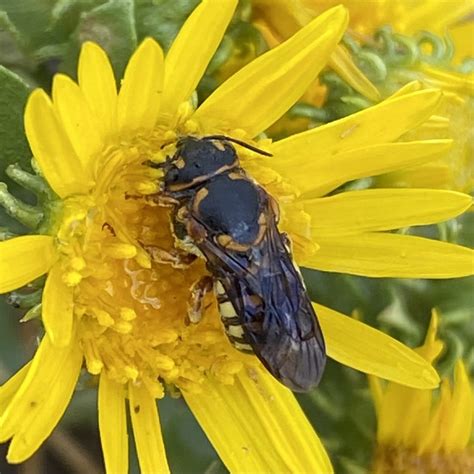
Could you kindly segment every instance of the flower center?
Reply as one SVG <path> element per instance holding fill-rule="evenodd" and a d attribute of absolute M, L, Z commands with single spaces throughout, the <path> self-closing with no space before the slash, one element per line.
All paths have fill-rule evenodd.
<path fill-rule="evenodd" d="M 422 472 L 429 474 L 472 472 L 474 465 L 474 453 L 470 450 L 465 450 L 449 452 L 438 452 L 419 454 L 414 450 L 402 447 L 396 447 L 379 446 L 377 450 L 376 456 L 373 468 L 374 473 L 398 472 L 402 473 L 411 474 Z"/>
<path fill-rule="evenodd" d="M 143 165 L 164 142 L 152 136 L 146 141 L 123 145 L 118 149 L 106 150 L 95 191 L 89 196 L 73 197 L 66 201 L 62 223 L 58 233 L 65 283 L 74 288 L 74 313 L 77 323 L 77 334 L 84 353 L 88 371 L 93 375 L 105 371 L 109 377 L 120 383 L 131 381 L 143 383 L 154 397 L 163 397 L 164 384 L 196 392 L 204 376 L 212 376 L 224 383 L 233 383 L 233 375 L 243 368 L 243 361 L 253 359 L 240 354 L 230 345 L 221 327 L 214 298 L 210 294 L 205 302 L 206 310 L 199 324 L 190 324 L 187 315 L 187 306 L 192 284 L 205 274 L 205 265 L 199 260 L 186 269 L 179 269 L 153 260 L 144 249 L 150 246 L 166 251 L 173 250 L 174 241 L 170 226 L 170 210 L 156 205 L 145 196 L 156 190 L 157 171 Z"/>

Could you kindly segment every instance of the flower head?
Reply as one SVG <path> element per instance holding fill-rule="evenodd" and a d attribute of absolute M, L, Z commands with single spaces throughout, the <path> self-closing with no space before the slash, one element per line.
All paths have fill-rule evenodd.
<path fill-rule="evenodd" d="M 283 121 L 272 131 L 277 134 L 291 130 L 295 131 L 321 122 L 325 122 L 351 113 L 392 94 L 411 81 L 419 81 L 421 87 L 437 87 L 443 90 L 444 96 L 433 120 L 410 134 L 411 139 L 430 137 L 449 137 L 453 139 L 453 147 L 439 160 L 384 175 L 375 184 L 382 187 L 429 187 L 471 192 L 474 187 L 472 137 L 473 80 L 471 67 L 472 21 L 468 16 L 472 9 L 469 1 L 454 1 L 447 12 L 445 2 L 412 2 L 408 0 L 392 1 L 354 2 L 349 0 L 342 3 L 350 10 L 350 27 L 344 40 L 348 50 L 341 47 L 333 52 L 330 65 L 337 75 L 328 74 L 321 80 L 322 84 L 314 84 L 302 97 L 300 106 L 291 112 L 292 121 Z M 319 13 L 337 3 L 330 0 L 278 0 L 272 9 L 266 0 L 255 0 L 255 20 L 271 45 L 276 44 Z M 455 32 L 453 39 L 447 30 Z"/>
<path fill-rule="evenodd" d="M 454 371 L 454 378 L 451 383 L 448 377 L 442 381 L 440 392 L 437 397 L 433 391 L 412 389 L 391 383 L 384 387 L 377 378 L 371 377 L 371 385 L 377 412 L 378 423 L 376 456 L 374 462 L 374 473 L 401 472 L 413 473 L 422 471 L 431 473 L 444 472 L 470 472 L 474 466 L 474 451 L 469 446 L 474 418 L 473 404 L 474 395 L 466 369 L 462 361 L 457 360 Z M 439 318 L 437 312 L 433 311 L 431 323 L 424 344 L 416 351 L 432 363 L 440 354 L 444 345 L 437 337 Z"/>
<path fill-rule="evenodd" d="M 156 205 L 147 196 L 158 192 L 159 173 L 143 164 L 150 160 L 158 162 L 174 150 L 178 136 L 222 133 L 270 149 L 273 159 L 259 157 L 239 147 L 242 166 L 278 201 L 282 213 L 281 226 L 294 242 L 296 262 L 317 269 L 375 276 L 446 278 L 471 274 L 472 251 L 446 243 L 383 232 L 410 224 L 436 222 L 462 213 L 470 204 L 470 197 L 459 193 L 427 190 L 413 192 L 384 190 L 323 196 L 349 180 L 431 160 L 450 145 L 448 140 L 391 143 L 431 115 L 441 96 L 437 90 L 408 91 L 358 115 L 274 144 L 260 135 L 298 99 L 324 65 L 348 24 L 345 10 L 337 7 L 321 15 L 280 46 L 256 59 L 229 79 L 196 109 L 191 95 L 220 41 L 237 1 L 204 0 L 189 17 L 165 58 L 157 42 L 148 37 L 131 57 L 118 93 L 109 61 L 101 48 L 91 43 L 84 44 L 79 61 L 78 84 L 62 74 L 54 77 L 52 102 L 43 90 L 33 91 L 25 111 L 25 130 L 40 171 L 58 197 L 42 234 L 17 237 L 1 242 L 0 289 L 3 293 L 15 290 L 47 273 L 41 311 L 46 333 L 32 361 L 0 388 L 0 441 L 12 439 L 7 460 L 20 463 L 34 452 L 54 428 L 68 404 L 84 363 L 87 373 L 99 377 L 99 424 L 107 472 L 126 471 L 128 448 L 126 409 L 128 405 L 142 471 L 168 471 L 155 399 L 162 397 L 167 389 L 180 391 L 230 471 L 265 471 L 331 472 L 328 457 L 291 393 L 268 375 L 255 357 L 239 353 L 228 343 L 218 317 L 214 299 L 209 297 L 204 317 L 199 324 L 188 324 L 186 303 L 192 284 L 207 271 L 202 260 L 185 269 L 163 262 L 163 252 L 169 258 L 175 250 L 168 209 Z M 436 387 L 439 377 L 423 359 L 390 337 L 332 310 L 316 305 L 330 357 L 360 370 L 415 387 Z"/>
<path fill-rule="evenodd" d="M 380 0 L 374 0 L 369 3 L 355 0 L 344 0 L 340 2 L 333 0 L 301 0 L 302 6 L 314 15 L 323 10 L 342 3 L 351 13 L 351 28 L 361 34 L 372 34 L 382 25 L 391 24 L 397 31 L 405 33 L 415 33 L 428 29 L 436 33 L 443 33 L 449 27 L 453 26 L 472 12 L 472 4 L 467 0 L 456 0 L 450 3 L 450 9 L 446 8 L 446 4 L 435 0 L 424 0 L 420 1 L 408 0 L 396 0 L 392 1 Z"/>

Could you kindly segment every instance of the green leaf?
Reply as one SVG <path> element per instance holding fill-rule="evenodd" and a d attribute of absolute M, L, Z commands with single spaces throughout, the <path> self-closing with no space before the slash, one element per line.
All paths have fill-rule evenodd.
<path fill-rule="evenodd" d="M 6 180 L 5 170 L 9 164 L 19 163 L 25 168 L 30 168 L 29 164 L 32 156 L 24 131 L 23 122 L 23 113 L 27 98 L 30 92 L 30 88 L 21 78 L 11 71 L 0 65 L 0 181 Z"/>
<path fill-rule="evenodd" d="M 104 0 L 57 0 L 51 11 L 51 28 L 55 35 L 59 38 L 65 39 L 71 35 L 77 26 L 80 16 L 80 15 L 107 2 Z"/>
<path fill-rule="evenodd" d="M 90 40 L 96 42 L 104 48 L 110 57 L 117 79 L 122 79 L 124 70 L 129 58 L 137 46 L 137 37 L 135 25 L 134 8 L 134 0 L 110 0 L 108 2 L 82 14 L 76 32 L 76 46 L 78 51 L 83 42 Z"/>
<path fill-rule="evenodd" d="M 200 0 L 157 0 L 153 1 L 147 0 L 137 0 L 137 13 L 136 11 L 138 36 L 140 40 L 148 36 L 155 38 L 166 52 L 168 50 L 182 25 L 186 19 L 198 4 Z"/>
<path fill-rule="evenodd" d="M 23 0 L 19 1 L 5 0 L 0 0 L 0 9 L 5 11 L 17 30 L 21 33 L 23 41 L 32 47 L 36 47 L 37 45 L 46 41 L 50 34 L 47 26 L 49 25 L 52 0 Z"/>
<path fill-rule="evenodd" d="M 16 27 L 11 21 L 6 11 L 0 11 L 0 64 L 7 65 L 6 66 L 23 64 L 25 62 L 25 58 L 22 49 L 20 34 Z"/>

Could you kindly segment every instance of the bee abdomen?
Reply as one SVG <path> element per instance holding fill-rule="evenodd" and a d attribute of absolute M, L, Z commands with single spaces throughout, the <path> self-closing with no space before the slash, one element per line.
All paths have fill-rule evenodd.
<path fill-rule="evenodd" d="M 219 310 L 226 334 L 229 340 L 235 348 L 241 351 L 253 353 L 252 347 L 248 343 L 243 329 L 238 316 L 232 303 L 228 297 L 221 282 L 216 281 L 214 289 L 218 304 Z"/>

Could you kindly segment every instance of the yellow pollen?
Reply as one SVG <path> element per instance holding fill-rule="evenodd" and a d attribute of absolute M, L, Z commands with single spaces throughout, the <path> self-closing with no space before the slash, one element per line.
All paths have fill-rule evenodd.
<path fill-rule="evenodd" d="M 99 309 L 93 309 L 93 314 L 96 316 L 97 320 L 101 326 L 109 327 L 113 326 L 115 321 L 107 311 Z"/>
<path fill-rule="evenodd" d="M 118 321 L 113 325 L 113 329 L 118 332 L 123 334 L 127 334 L 131 332 L 133 326 L 130 322 L 126 321 Z"/>
<path fill-rule="evenodd" d="M 116 244 L 109 244 L 103 247 L 104 252 L 109 256 L 113 258 L 120 259 L 127 259 L 135 257 L 137 254 L 137 248 L 133 245 L 122 243 L 118 243 Z"/>
<path fill-rule="evenodd" d="M 68 272 L 63 275 L 63 280 L 66 285 L 70 287 L 74 287 L 78 285 L 81 281 L 83 277 L 82 276 L 79 272 L 75 271 L 70 271 L 72 272 Z"/>
<path fill-rule="evenodd" d="M 163 142 L 169 142 L 176 141 L 177 137 L 177 135 L 175 131 L 173 130 L 168 130 L 164 133 L 163 138 Z"/>
<path fill-rule="evenodd" d="M 169 371 L 173 369 L 175 367 L 175 363 L 172 358 L 169 357 L 164 355 L 158 354 L 157 353 L 154 360 L 155 364 L 163 370 L 165 371 Z"/>
<path fill-rule="evenodd" d="M 196 133 L 199 129 L 199 126 L 197 122 L 193 120 L 187 120 L 184 124 L 184 130 L 186 134 L 192 134 Z"/>
<path fill-rule="evenodd" d="M 152 181 L 142 181 L 144 182 L 139 182 L 136 186 L 137 191 L 142 194 L 145 195 L 153 194 L 158 192 L 159 188 L 157 183 Z"/>
<path fill-rule="evenodd" d="M 188 101 L 181 103 L 179 107 L 178 106 L 177 117 L 177 122 L 182 124 L 186 122 L 187 118 L 191 115 L 194 109 L 193 108 L 192 104 Z"/>
<path fill-rule="evenodd" d="M 139 248 L 136 256 L 135 259 L 139 265 L 145 269 L 150 269 L 152 265 L 151 264 L 151 259 L 149 255 L 145 252 L 140 249 Z"/>
<path fill-rule="evenodd" d="M 164 394 L 164 390 L 163 385 L 159 382 L 148 377 L 143 377 L 142 380 L 144 384 L 148 391 L 153 397 L 158 399 L 163 398 Z"/>
<path fill-rule="evenodd" d="M 85 260 L 81 257 L 75 257 L 71 259 L 70 263 L 70 267 L 74 270 L 78 272 L 79 272 L 85 269 L 86 265 L 86 264 Z"/>
<path fill-rule="evenodd" d="M 135 319 L 136 319 L 137 315 L 135 311 L 131 308 L 121 308 L 120 311 L 120 316 L 123 320 L 127 321 L 131 321 Z"/>
<path fill-rule="evenodd" d="M 169 329 L 163 329 L 156 337 L 155 341 L 153 342 L 156 344 L 167 344 L 172 343 L 176 341 L 178 337 L 178 333 L 176 331 Z"/>
<path fill-rule="evenodd" d="M 125 372 L 129 379 L 133 380 L 134 381 L 136 380 L 139 374 L 138 370 L 134 367 L 130 366 L 124 366 Z"/>

